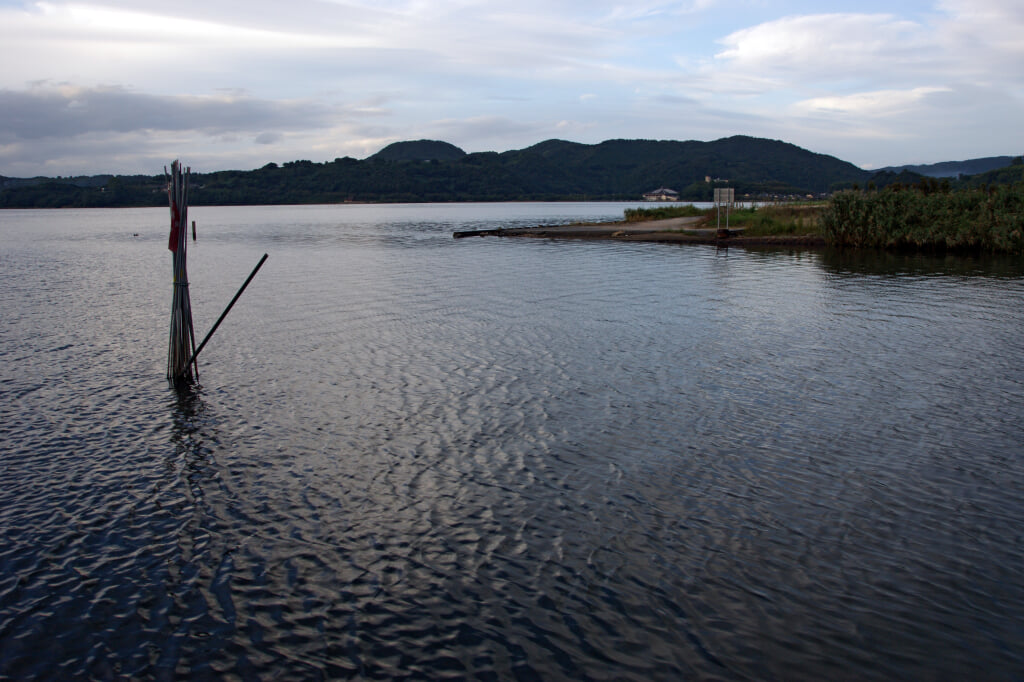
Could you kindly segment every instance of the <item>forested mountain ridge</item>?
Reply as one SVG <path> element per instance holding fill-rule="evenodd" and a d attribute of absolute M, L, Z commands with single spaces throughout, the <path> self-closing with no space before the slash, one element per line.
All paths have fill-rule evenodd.
<path fill-rule="evenodd" d="M 879 169 L 874 172 L 894 172 L 909 171 L 926 177 L 945 178 L 953 178 L 963 175 L 975 175 L 1010 166 L 1014 158 L 1010 156 L 999 156 L 997 157 L 988 157 L 959 161 L 950 161 L 931 164 L 895 166 Z"/>
<path fill-rule="evenodd" d="M 824 154 L 817 154 L 785 142 L 742 136 L 735 136 L 711 142 L 685 141 L 609 140 L 596 145 L 585 145 L 551 140 L 520 151 L 505 153 L 519 164 L 528 163 L 543 167 L 548 177 L 568 182 L 577 177 L 589 179 L 588 192 L 618 194 L 633 198 L 658 187 L 668 187 L 676 190 L 685 199 L 711 199 L 714 183 L 706 183 L 706 178 L 722 180 L 741 194 L 827 192 L 837 183 L 856 182 L 871 175 L 854 165 Z"/>
<path fill-rule="evenodd" d="M 682 200 L 711 200 L 714 186 L 732 186 L 738 195 L 763 196 L 819 194 L 867 182 L 873 174 L 847 162 L 781 141 L 738 136 L 707 142 L 692 141 L 610 140 L 593 145 L 551 139 L 518 151 L 468 153 L 446 142 L 423 140 L 395 143 L 362 161 L 345 156 L 323 164 L 305 160 L 269 164 L 253 171 L 223 171 L 193 174 L 189 202 L 194 205 L 291 204 L 303 203 L 558 200 L 636 200 L 645 192 L 664 186 L 678 191 Z M 167 205 L 163 173 L 151 176 L 100 176 L 65 178 L 0 178 L 0 207 L 99 207 Z"/>

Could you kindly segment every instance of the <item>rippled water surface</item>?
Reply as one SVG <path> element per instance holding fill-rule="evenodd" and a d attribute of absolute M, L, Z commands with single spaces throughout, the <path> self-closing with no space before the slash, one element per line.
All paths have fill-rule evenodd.
<path fill-rule="evenodd" d="M 622 204 L 502 204 L 221 208 L 192 208 L 200 239 L 188 248 L 196 331 L 204 335 L 264 251 L 270 259 L 201 355 L 199 386 L 177 390 L 164 379 L 171 292 L 166 210 L 0 211 L 0 678 L 184 678 L 780 679 L 1022 679 L 1024 651 L 1024 270 L 1019 260 L 749 251 L 659 244 L 450 238 L 454 230 L 619 217 Z"/>

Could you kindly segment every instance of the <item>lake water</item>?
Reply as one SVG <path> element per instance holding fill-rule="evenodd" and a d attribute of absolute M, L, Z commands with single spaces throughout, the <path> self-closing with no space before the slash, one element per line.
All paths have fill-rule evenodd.
<path fill-rule="evenodd" d="M 0 211 L 0 679 L 283 679 L 1021 679 L 1024 669 L 1024 268 L 1023 260 L 725 249 L 704 246 L 489 238 L 452 240 L 452 231 L 620 217 L 624 204 L 484 204 L 193 208 L 199 239 L 188 248 L 196 334 L 204 335 L 263 253 L 270 258 L 199 358 L 199 386 L 177 390 L 165 380 L 171 289 L 167 209 Z"/>

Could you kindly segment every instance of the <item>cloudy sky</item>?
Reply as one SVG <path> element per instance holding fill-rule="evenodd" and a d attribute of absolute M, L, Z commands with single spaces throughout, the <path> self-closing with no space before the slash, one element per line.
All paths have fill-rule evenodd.
<path fill-rule="evenodd" d="M 363 158 L 396 140 L 443 139 L 471 152 L 516 150 L 553 137 L 591 144 L 613 138 L 711 140 L 737 134 L 780 139 L 869 168 L 906 163 L 926 163 L 1024 152 L 1024 3 L 1019 0 L 804 1 L 776 0 L 514 0 L 161 0 L 0 1 L 0 176 L 159 172 L 177 156 L 198 171 L 251 168 L 298 159 L 321 162 L 344 156 Z"/>

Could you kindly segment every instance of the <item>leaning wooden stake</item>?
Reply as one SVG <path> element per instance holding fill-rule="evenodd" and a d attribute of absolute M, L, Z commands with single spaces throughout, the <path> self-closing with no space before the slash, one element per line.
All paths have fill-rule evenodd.
<path fill-rule="evenodd" d="M 195 340 L 187 276 L 187 231 L 188 187 L 190 167 L 183 172 L 179 160 L 172 162 L 170 174 L 165 169 L 168 185 L 168 191 L 171 219 L 171 229 L 168 247 L 173 253 L 173 293 L 168 354 L 167 379 L 188 381 L 198 376 L 198 367 L 192 359 L 195 348 Z"/>
<path fill-rule="evenodd" d="M 191 356 L 189 364 L 195 363 L 197 357 L 242 294 L 269 256 L 265 253 L 237 292 L 234 296 L 201 343 Z"/>

